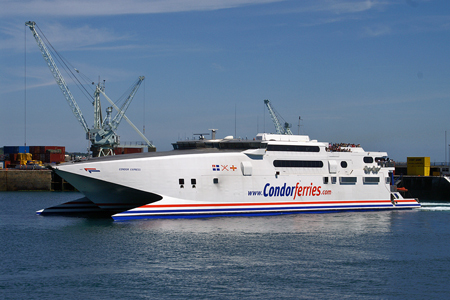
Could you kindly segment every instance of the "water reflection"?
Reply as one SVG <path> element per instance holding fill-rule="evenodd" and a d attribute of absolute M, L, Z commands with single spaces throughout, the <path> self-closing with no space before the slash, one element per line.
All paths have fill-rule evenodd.
<path fill-rule="evenodd" d="M 207 233 L 231 232 L 246 233 L 299 233 L 310 234 L 327 232 L 332 233 L 340 233 L 345 232 L 353 234 L 360 233 L 368 233 L 385 232 L 389 231 L 394 218 L 396 218 L 403 213 L 411 213 L 411 211 L 400 212 L 386 211 L 378 211 L 374 212 L 348 212 L 299 214 L 272 216 L 250 217 L 225 217 L 190 219 L 155 219 L 124 222 L 118 222 L 116 226 L 131 227 L 135 227 L 144 230 L 154 230 L 168 232 L 184 232 Z"/>

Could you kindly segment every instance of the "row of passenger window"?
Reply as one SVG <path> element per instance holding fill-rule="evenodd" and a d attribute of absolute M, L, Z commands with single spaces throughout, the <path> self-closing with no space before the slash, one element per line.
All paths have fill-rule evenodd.
<path fill-rule="evenodd" d="M 180 188 L 184 188 L 185 184 L 185 180 L 182 178 L 180 178 L 179 181 Z M 191 184 L 192 188 L 196 188 L 196 179 L 194 178 L 191 179 Z"/>
<path fill-rule="evenodd" d="M 273 165 L 276 167 L 285 167 L 306 168 L 322 168 L 323 166 L 323 162 L 321 161 L 312 161 L 292 160 L 274 160 Z M 365 157 L 363 162 L 369 163 L 373 163 L 373 158 L 371 157 Z M 348 167 L 348 163 L 342 160 L 340 164 L 342 168 L 346 168 Z M 371 160 L 368 159 L 370 158 Z"/>
<path fill-rule="evenodd" d="M 274 160 L 273 165 L 276 167 L 283 167 L 308 168 L 322 168 L 323 166 L 323 162 L 321 161 L 310 161 L 292 160 Z"/>
<path fill-rule="evenodd" d="M 184 188 L 185 186 L 185 179 L 183 178 L 179 178 L 179 184 L 180 188 Z M 192 188 L 196 188 L 197 183 L 195 178 L 191 178 L 190 183 Z M 219 183 L 219 179 L 217 178 L 213 178 L 213 182 L 214 184 L 218 184 Z"/>
<path fill-rule="evenodd" d="M 277 151 L 298 152 L 320 152 L 320 147 L 318 146 L 314 146 L 294 145 L 274 145 L 270 144 L 268 145 L 267 146 L 267 151 Z M 364 163 L 370 164 L 374 162 L 374 158 L 369 156 L 364 156 L 363 159 Z M 378 158 L 375 160 L 382 160 L 382 158 Z"/>
<path fill-rule="evenodd" d="M 314 146 L 294 145 L 274 145 L 270 144 L 268 145 L 267 146 L 267 151 L 281 151 L 300 152 L 320 152 L 320 150 L 319 146 Z"/>
<path fill-rule="evenodd" d="M 356 184 L 358 180 L 357 181 L 357 177 L 339 177 L 339 183 L 342 184 Z M 378 184 L 380 181 L 380 177 L 363 177 L 363 183 L 366 184 Z M 325 184 L 329 184 L 330 182 L 330 177 L 323 177 L 323 183 Z M 331 184 L 336 184 L 337 180 L 337 177 L 331 177 Z M 386 183 L 389 183 L 389 178 L 386 178 Z"/>

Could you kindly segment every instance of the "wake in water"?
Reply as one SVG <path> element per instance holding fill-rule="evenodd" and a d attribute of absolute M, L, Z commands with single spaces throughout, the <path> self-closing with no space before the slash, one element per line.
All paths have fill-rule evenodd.
<path fill-rule="evenodd" d="M 422 202 L 420 203 L 422 207 L 420 208 L 421 210 L 444 211 L 450 211 L 450 203 L 446 202 Z"/>

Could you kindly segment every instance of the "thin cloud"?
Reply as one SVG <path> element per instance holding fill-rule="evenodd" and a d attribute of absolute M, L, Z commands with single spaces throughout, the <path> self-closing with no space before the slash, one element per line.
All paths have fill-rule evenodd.
<path fill-rule="evenodd" d="M 374 37 L 387 35 L 391 33 L 392 31 L 392 30 L 389 25 L 381 24 L 380 25 L 376 25 L 371 27 L 366 27 L 364 31 L 364 35 L 367 36 Z"/>
<path fill-rule="evenodd" d="M 343 1 L 331 0 L 327 0 L 318 3 L 310 9 L 317 11 L 326 11 L 335 14 L 358 13 L 366 11 L 386 5 L 385 1 L 368 0 L 362 1 L 357 0 L 355 1 Z"/>
<path fill-rule="evenodd" d="M 107 28 L 93 28 L 87 25 L 80 27 L 67 27 L 59 23 L 54 23 L 50 24 L 42 24 L 42 30 L 53 46 L 59 50 L 81 50 L 87 47 L 120 41 L 130 40 L 133 36 L 125 35 L 119 35 Z M 25 22 L 18 24 L 5 24 L 0 27 L 0 50 L 10 49 L 17 50 L 22 50 L 24 46 L 24 30 L 26 31 L 27 37 L 27 43 L 34 43 L 34 39 L 29 29 L 25 26 Z M 33 47 L 30 51 L 38 51 L 37 47 Z"/>
<path fill-rule="evenodd" d="M 55 81 L 49 73 L 48 68 L 42 67 L 31 67 L 27 66 L 27 81 L 26 86 L 27 90 L 46 86 L 55 85 Z M 22 68 L 9 68 L 11 67 L 3 69 L 4 73 L 8 75 L 1 78 L 1 85 L 0 94 L 5 94 L 19 91 L 23 91 L 25 86 L 24 82 L 16 80 L 16 78 L 23 78 L 24 72 Z"/>
<path fill-rule="evenodd" d="M 107 28 L 92 28 L 86 25 L 81 27 L 66 27 L 58 23 L 50 24 L 45 27 L 45 34 L 47 37 L 51 37 L 51 43 L 59 49 L 63 49 L 64 45 L 69 45 L 72 50 L 76 44 L 79 48 L 106 43 L 129 39 L 129 36 L 119 36 Z"/>
<path fill-rule="evenodd" d="M 276 10 L 272 10 L 271 13 L 276 14 L 308 13 L 326 13 L 334 15 L 353 14 L 360 13 L 372 10 L 384 10 L 387 6 L 397 4 L 399 0 L 386 1 L 378 0 L 306 0 L 302 1 L 299 1 L 294 4 L 288 9 Z"/>
<path fill-rule="evenodd" d="M 283 1 L 285 0 L 218 0 L 214 1 L 208 0 L 114 0 L 100 0 L 96 1 L 84 0 L 77 1 L 67 0 L 27 0 L 23 1 L 11 0 L 3 0 L 1 6 L 0 16 L 10 17 L 13 16 L 28 16 L 31 14 L 34 16 L 59 16 L 63 17 L 68 16 L 98 16 L 136 14 L 145 14 L 168 13 L 194 11 L 207 11 L 270 3 Z"/>

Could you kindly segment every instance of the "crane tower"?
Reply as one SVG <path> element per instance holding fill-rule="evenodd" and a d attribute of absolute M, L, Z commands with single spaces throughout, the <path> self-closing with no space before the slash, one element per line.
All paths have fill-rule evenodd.
<path fill-rule="evenodd" d="M 62 92 L 74 115 L 86 133 L 86 137 L 90 142 L 91 146 L 90 148 L 94 156 L 114 155 L 113 149 L 120 144 L 120 139 L 116 131 L 122 119 L 124 119 L 132 126 L 148 145 L 149 150 L 155 148 L 151 143 L 136 127 L 126 116 L 125 113 L 145 77 L 141 75 L 131 89 L 131 92 L 120 108 L 116 106 L 114 102 L 104 93 L 105 87 L 99 82 L 96 87 L 93 98 L 94 114 L 94 122 L 93 129 L 89 127 L 78 105 L 68 87 L 65 81 L 49 51 L 45 43 L 37 32 L 35 22 L 31 21 L 25 23 L 30 29 L 37 43 L 42 55 L 48 66 L 55 80 Z M 100 94 L 104 96 L 112 106 L 107 108 L 107 115 L 103 120 L 101 110 Z M 113 107 L 117 110 L 117 114 L 112 118 Z"/>
<path fill-rule="evenodd" d="M 290 123 L 285 122 L 283 118 L 276 112 L 272 105 L 271 105 L 269 100 L 264 100 L 265 105 L 267 106 L 268 110 L 276 129 L 277 134 L 289 135 L 293 135 L 293 134 L 290 129 L 291 125 Z M 283 125 L 281 125 L 281 121 L 279 120 L 283 120 Z"/>

